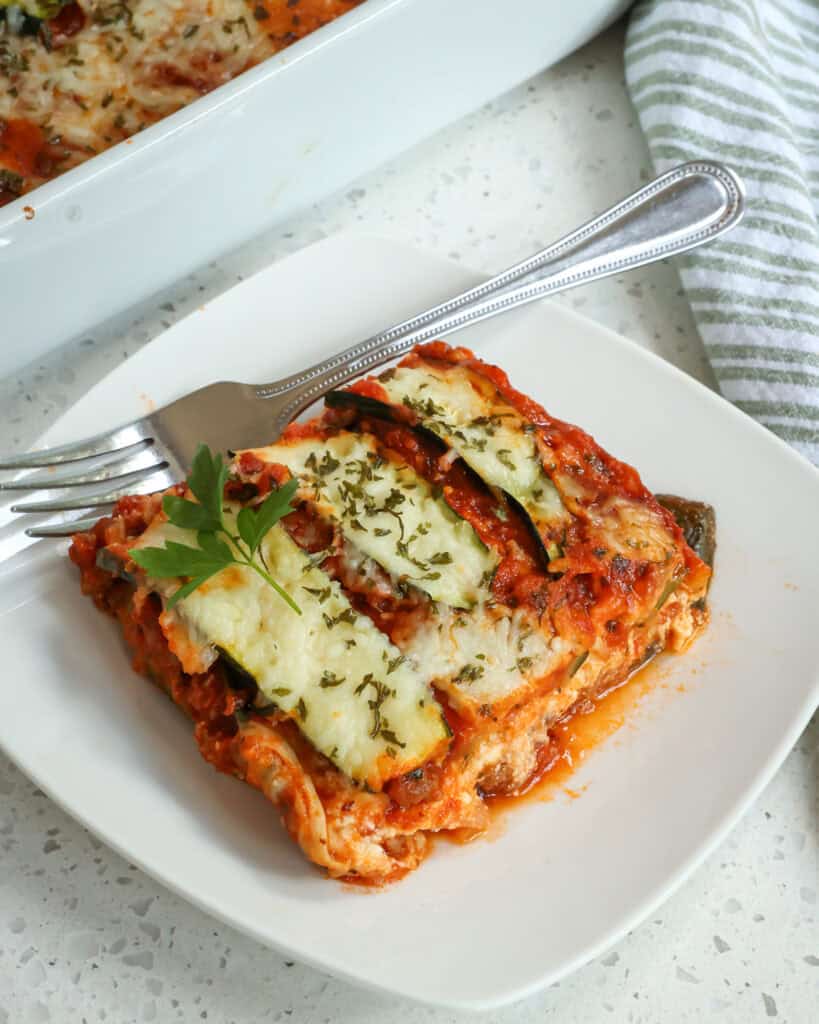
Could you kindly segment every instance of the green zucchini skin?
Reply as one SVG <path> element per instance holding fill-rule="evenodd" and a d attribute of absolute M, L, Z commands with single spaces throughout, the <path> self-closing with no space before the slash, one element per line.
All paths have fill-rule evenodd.
<path fill-rule="evenodd" d="M 279 444 L 254 451 L 264 461 L 282 464 L 299 480 L 299 495 L 339 528 L 352 546 L 382 566 L 393 577 L 415 585 L 434 601 L 460 608 L 469 608 L 489 595 L 488 587 L 500 559 L 495 551 L 482 542 L 474 527 L 448 504 L 434 482 L 423 478 L 402 457 L 393 455 L 369 432 L 343 431 L 318 443 L 311 439 Z M 366 496 L 363 492 L 362 479 L 368 480 Z"/>
<path fill-rule="evenodd" d="M 433 432 L 419 423 L 409 425 L 405 416 L 396 415 L 396 406 L 368 396 L 349 391 L 332 391 L 324 398 L 328 407 L 336 409 L 351 409 L 362 415 L 366 415 L 408 425 L 412 430 L 430 440 L 443 452 L 447 449 L 445 442 Z M 544 569 L 548 569 L 550 558 L 547 547 L 539 530 L 520 502 L 510 494 L 504 492 L 504 496 L 511 507 L 522 516 L 536 545 Z M 467 466 L 468 471 L 480 480 L 475 470 Z"/>
<path fill-rule="evenodd" d="M 703 502 L 687 499 L 674 495 L 656 495 L 659 503 L 671 512 L 683 532 L 687 543 L 704 562 L 713 568 L 716 546 L 716 519 L 713 507 Z M 362 415 L 369 415 L 396 422 L 407 423 L 406 416 L 398 414 L 395 406 L 372 397 L 349 391 L 333 391 L 326 396 L 325 401 L 330 408 L 354 410 Z M 539 541 L 538 546 L 545 566 L 549 561 L 549 556 L 539 531 L 522 506 L 513 496 L 506 494 L 507 500 L 523 515 L 530 527 L 532 535 Z M 440 444 L 441 438 L 417 423 L 410 428 L 432 438 Z"/>
<path fill-rule="evenodd" d="M 345 408 L 354 410 L 361 414 L 375 416 L 379 418 L 395 421 L 399 420 L 395 414 L 395 407 L 391 404 L 382 402 L 377 399 L 351 391 L 341 390 L 328 392 L 324 399 L 326 406 L 330 408 Z"/>
<path fill-rule="evenodd" d="M 136 583 L 135 577 L 125 569 L 125 566 L 121 559 L 112 554 L 108 549 L 103 547 L 98 550 L 96 558 L 96 564 L 98 568 L 129 583 Z"/>
<path fill-rule="evenodd" d="M 682 530 L 687 543 L 703 562 L 713 569 L 716 549 L 716 517 L 714 508 L 706 503 L 668 494 L 656 494 L 657 501 L 673 515 L 675 520 Z"/>
<path fill-rule="evenodd" d="M 386 403 L 369 396 L 350 391 L 332 391 L 325 396 L 325 402 L 328 407 L 336 409 L 350 409 L 361 415 L 370 416 L 406 425 L 415 432 L 434 443 L 443 453 L 447 448 L 446 443 L 436 434 L 421 423 L 409 423 L 404 409 L 390 403 Z M 511 507 L 523 517 L 535 542 L 545 570 L 551 558 L 546 544 L 536 524 L 519 500 L 504 490 L 503 496 Z M 479 480 L 479 474 L 471 466 L 465 464 L 468 471 Z"/>
<path fill-rule="evenodd" d="M 217 646 L 216 650 L 225 672 L 229 686 L 235 692 L 243 694 L 246 698 L 246 704 L 253 704 L 259 692 L 257 681 L 249 672 L 222 647 Z"/>
<path fill-rule="evenodd" d="M 521 516 L 527 527 L 530 535 L 535 543 L 535 547 L 541 561 L 543 570 L 549 571 L 549 563 L 552 557 L 542 536 L 536 525 L 523 506 L 515 497 L 503 491 L 503 495 L 509 505 Z M 551 574 L 556 578 L 559 574 Z"/>
<path fill-rule="evenodd" d="M 399 407 L 368 396 L 349 391 L 332 391 L 326 395 L 324 401 L 328 408 L 353 410 L 360 415 L 369 416 L 405 425 L 432 443 L 443 453 L 447 450 L 447 445 L 439 436 L 419 422 L 413 423 L 409 422 L 404 409 L 404 416 L 398 413 Z"/>

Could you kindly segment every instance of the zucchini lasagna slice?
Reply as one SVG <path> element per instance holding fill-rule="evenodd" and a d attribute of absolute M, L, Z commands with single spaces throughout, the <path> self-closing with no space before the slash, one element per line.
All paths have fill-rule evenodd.
<path fill-rule="evenodd" d="M 0 0 L 0 206 L 176 111 L 360 4 L 359 0 L 93 0 Z"/>
<path fill-rule="evenodd" d="M 710 568 L 685 540 L 687 534 L 708 560 L 713 552 L 713 523 L 709 507 L 671 497 L 655 500 L 635 470 L 610 456 L 579 428 L 559 421 L 511 386 L 505 374 L 463 350 L 438 342 L 415 349 L 397 368 L 328 396 L 325 412 L 313 422 L 291 426 L 276 444 L 235 454 L 223 495 L 227 527 L 292 480 L 293 508 L 265 535 L 257 556 L 301 609 L 299 615 L 248 565 L 231 564 L 195 588 L 182 577 L 152 578 L 137 562 L 141 550 L 189 542 L 196 535 L 168 520 L 161 495 L 126 498 L 90 531 L 75 536 L 71 550 L 86 593 L 120 621 L 137 670 L 153 678 L 192 719 L 199 750 L 215 767 L 257 787 L 276 805 L 288 830 L 310 859 L 333 876 L 375 884 L 398 878 L 421 862 L 435 833 L 477 834 L 487 826 L 492 796 L 522 793 L 547 769 L 555 754 L 554 727 L 664 649 L 682 651 L 706 623 Z M 191 497 L 183 483 L 172 494 Z"/>

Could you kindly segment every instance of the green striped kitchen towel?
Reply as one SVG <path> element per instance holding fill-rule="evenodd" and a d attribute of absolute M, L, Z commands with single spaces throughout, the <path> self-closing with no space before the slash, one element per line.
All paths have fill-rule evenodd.
<path fill-rule="evenodd" d="M 658 172 L 680 161 L 709 157 L 731 164 L 745 179 L 749 204 L 744 221 L 730 235 L 682 259 L 681 272 L 683 284 L 721 389 L 726 396 L 819 465 L 819 63 L 819 3 L 806 0 L 643 0 L 633 9 L 626 41 L 626 82 Z"/>

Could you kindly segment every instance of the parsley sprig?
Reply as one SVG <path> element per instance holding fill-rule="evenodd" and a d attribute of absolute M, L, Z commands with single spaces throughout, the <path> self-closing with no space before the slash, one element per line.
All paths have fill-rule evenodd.
<path fill-rule="evenodd" d="M 131 558 L 153 578 L 190 577 L 166 602 L 169 609 L 221 570 L 233 564 L 245 565 L 265 580 L 296 613 L 301 614 L 299 606 L 271 575 L 259 547 L 267 533 L 289 510 L 298 482 L 294 479 L 269 494 L 258 507 L 242 507 L 235 520 L 237 533 L 232 533 L 225 521 L 223 504 L 224 488 L 229 471 L 220 454 L 214 455 L 206 445 L 199 445 L 187 483 L 197 502 L 173 495 L 163 497 L 163 510 L 172 524 L 183 529 L 196 531 L 197 547 L 168 540 L 162 548 L 144 548 L 131 551 Z"/>

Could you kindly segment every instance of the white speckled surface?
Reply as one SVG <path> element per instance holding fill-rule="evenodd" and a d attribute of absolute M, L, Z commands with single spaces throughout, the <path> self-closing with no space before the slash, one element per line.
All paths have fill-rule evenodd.
<path fill-rule="evenodd" d="M 338 230 L 358 230 L 403 240 L 493 271 L 545 244 L 628 191 L 650 171 L 622 82 L 622 27 L 617 26 L 578 54 L 291 222 L 173 287 L 150 303 L 0 384 L 0 450 L 23 448 L 106 372 L 190 309 L 271 261 Z M 166 891 L 86 834 L 0 757 L 0 1024 L 201 1020 L 449 1024 L 473 1018 L 422 1008 L 364 992 L 290 962 L 215 922 Z M 815 719 L 772 783 L 725 843 L 657 914 L 603 957 L 530 1001 L 486 1016 L 500 1024 L 532 1024 L 543 1021 L 767 1021 L 807 1024 L 819 1016 L 819 933 L 816 902 L 819 885 L 819 720 Z M 572 292 L 559 299 L 653 349 L 708 383 L 712 379 L 673 268 L 663 265 Z M 23 685 L 7 667 L 4 685 Z"/>

